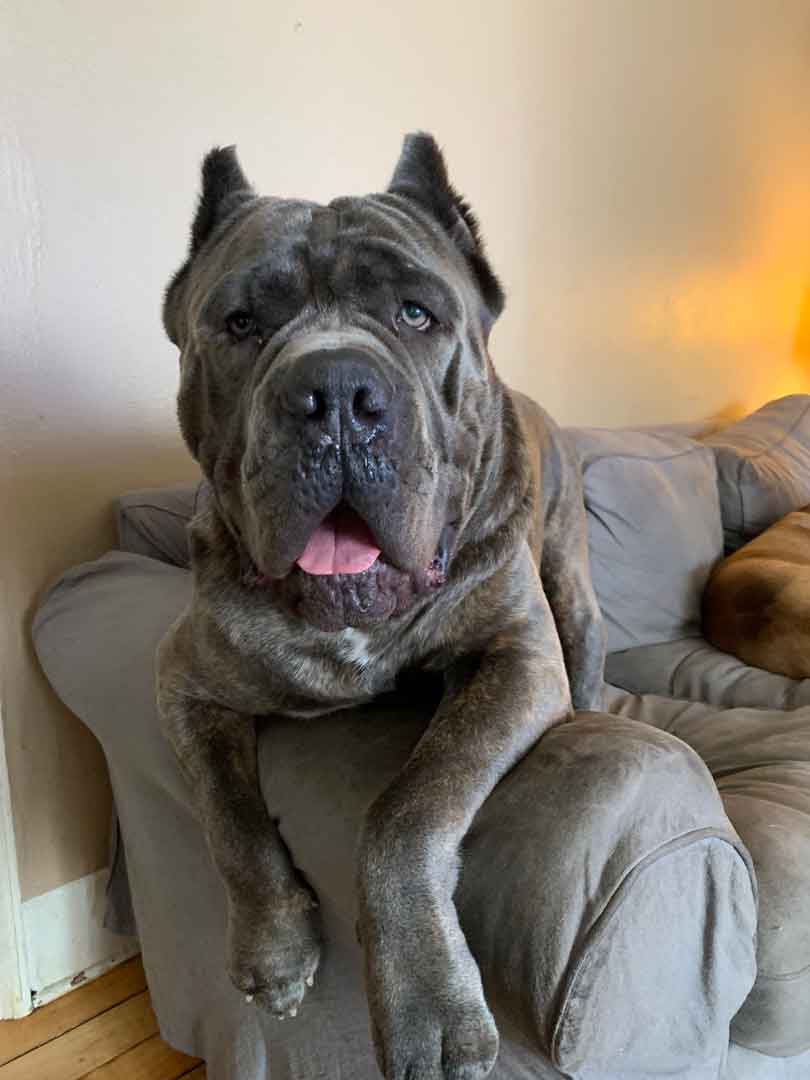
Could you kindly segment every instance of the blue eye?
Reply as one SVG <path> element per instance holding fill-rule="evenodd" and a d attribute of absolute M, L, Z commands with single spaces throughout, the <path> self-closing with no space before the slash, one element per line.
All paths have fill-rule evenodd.
<path fill-rule="evenodd" d="M 396 322 L 400 322 L 413 329 L 423 332 L 429 328 L 434 320 L 433 315 L 425 308 L 416 302 L 406 301 L 402 304 Z"/>

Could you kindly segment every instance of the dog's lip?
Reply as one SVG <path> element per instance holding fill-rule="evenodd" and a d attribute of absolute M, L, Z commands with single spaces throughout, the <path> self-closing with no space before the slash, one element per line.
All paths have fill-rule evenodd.
<path fill-rule="evenodd" d="M 290 561 L 280 573 L 271 573 L 251 557 L 245 579 L 252 585 L 267 586 L 296 574 L 319 578 L 325 582 L 345 577 L 358 576 L 371 570 L 385 566 L 401 569 L 385 552 L 383 545 L 379 543 L 366 519 L 341 499 L 320 520 L 312 529 L 297 556 Z M 377 553 L 375 558 L 361 569 L 331 573 L 309 573 L 300 563 L 313 537 L 323 525 L 336 515 L 347 517 L 352 520 L 358 531 L 366 531 L 369 543 L 373 544 Z"/>
<path fill-rule="evenodd" d="M 256 587 L 268 587 L 279 581 L 296 574 L 320 578 L 324 583 L 375 571 L 388 567 L 403 573 L 408 573 L 386 557 L 385 552 L 381 549 L 377 557 L 371 565 L 356 575 L 345 573 L 310 575 L 295 560 L 290 566 L 286 573 L 275 578 L 265 572 L 251 559 L 249 567 L 243 579 L 246 584 Z M 442 530 L 434 558 L 420 572 L 431 588 L 438 588 L 446 582 L 450 560 L 458 531 L 458 522 L 447 523 Z"/>

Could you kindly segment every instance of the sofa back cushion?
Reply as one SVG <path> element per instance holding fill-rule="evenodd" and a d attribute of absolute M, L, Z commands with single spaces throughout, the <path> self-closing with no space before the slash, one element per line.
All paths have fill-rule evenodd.
<path fill-rule="evenodd" d="M 699 632 L 702 593 L 712 567 L 724 553 L 714 454 L 709 448 L 680 433 L 663 430 L 568 429 L 582 460 L 592 578 L 607 627 L 608 652 L 673 640 Z"/>
<path fill-rule="evenodd" d="M 703 437 L 701 441 L 712 448 L 716 456 L 721 509 L 727 552 L 734 551 L 789 513 L 810 503 L 810 395 L 791 395 L 771 402 L 735 424 Z"/>
<path fill-rule="evenodd" d="M 136 490 L 120 496 L 117 502 L 117 525 L 119 546 L 121 550 L 146 556 L 181 567 L 188 567 L 190 560 L 187 527 L 207 489 L 205 480 L 153 489 Z"/>

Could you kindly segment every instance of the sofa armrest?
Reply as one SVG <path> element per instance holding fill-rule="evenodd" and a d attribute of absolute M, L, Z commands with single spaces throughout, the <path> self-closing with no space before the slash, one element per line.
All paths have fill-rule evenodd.
<path fill-rule="evenodd" d="M 635 694 L 655 694 L 727 708 L 745 707 L 790 710 L 810 704 L 810 679 L 797 680 L 752 667 L 709 644 L 704 638 L 695 636 L 675 641 L 638 647 L 610 654 L 607 659 L 605 677 L 608 683 Z"/>
<path fill-rule="evenodd" d="M 810 737 L 810 706 L 786 711 L 756 707 L 730 709 L 650 695 L 636 696 L 607 686 L 603 704 L 610 713 L 665 729 L 691 746 L 711 770 L 729 818 L 754 862 L 758 883 L 757 981 L 731 1027 L 732 1039 L 762 1054 L 784 1057 L 805 1053 L 810 1045 L 807 1017 L 810 1013 Z M 774 1074 L 782 1070 L 773 1063 Z"/>
<path fill-rule="evenodd" d="M 725 1054 L 730 1021 L 748 994 L 755 978 L 756 888 L 749 858 L 727 817 L 715 784 L 699 756 L 676 737 L 632 721 L 598 714 L 580 714 L 574 721 L 554 728 L 498 787 L 480 812 L 466 841 L 457 902 L 466 935 L 479 962 L 491 1002 L 567 1075 L 578 1075 L 581 1068 L 611 1077 L 620 1061 L 629 1075 L 658 1075 L 659 1070 L 693 1076 Z"/>
<path fill-rule="evenodd" d="M 756 889 L 749 860 L 726 816 L 714 782 L 699 757 L 678 738 L 633 721 L 602 715 L 585 714 L 552 730 L 497 787 L 476 818 L 464 844 L 456 900 L 463 929 L 482 972 L 486 991 L 503 1039 L 533 1048 L 569 1076 L 586 1068 L 601 1076 L 642 1075 L 681 1068 L 691 1077 L 716 1076 L 718 1063 L 727 1051 L 730 1021 L 755 980 Z M 425 713 L 380 702 L 368 708 L 310 721 L 273 721 L 260 740 L 263 785 L 268 805 L 300 867 L 321 897 L 337 904 L 348 926 L 354 923 L 353 879 L 346 880 L 346 852 L 354 851 L 364 810 L 396 773 L 424 728 Z"/>

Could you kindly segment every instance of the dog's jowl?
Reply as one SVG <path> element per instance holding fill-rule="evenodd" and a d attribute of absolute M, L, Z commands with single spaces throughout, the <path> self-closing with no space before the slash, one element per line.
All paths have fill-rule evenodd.
<path fill-rule="evenodd" d="M 190 785 L 228 900 L 228 968 L 235 985 L 260 1008 L 305 1022 L 307 990 L 317 976 L 321 944 L 316 899 L 270 820 L 258 786 L 254 717 L 310 717 L 361 703 L 392 687 L 399 671 L 422 668 L 443 675 L 444 692 L 436 713 L 399 776 L 369 810 L 359 848 L 358 900 L 371 1023 L 380 1068 L 388 1080 L 485 1077 L 495 1061 L 499 1037 L 453 904 L 458 848 L 479 807 L 500 778 L 548 728 L 577 709 L 599 708 L 603 657 L 602 630 L 589 576 L 579 472 L 562 435 L 542 410 L 501 383 L 488 353 L 488 336 L 504 302 L 469 208 L 449 184 L 443 159 L 431 136 L 409 136 L 386 193 L 336 199 L 328 205 L 256 195 L 230 148 L 207 156 L 188 258 L 168 287 L 164 311 L 166 329 L 181 351 L 179 414 L 182 433 L 210 484 L 210 497 L 191 525 L 194 599 L 159 648 L 158 694 L 162 721 Z"/>

